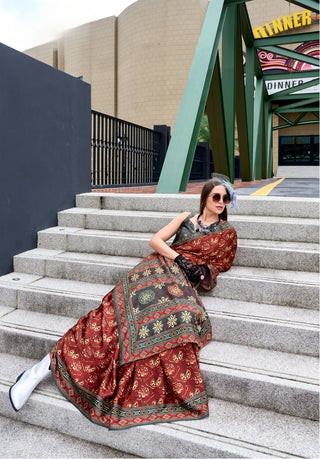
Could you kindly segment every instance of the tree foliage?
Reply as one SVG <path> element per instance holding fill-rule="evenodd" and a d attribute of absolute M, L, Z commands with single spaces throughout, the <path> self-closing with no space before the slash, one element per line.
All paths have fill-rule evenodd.
<path fill-rule="evenodd" d="M 198 139 L 198 143 L 201 142 L 210 142 L 210 134 L 209 129 L 208 118 L 206 114 L 204 114 L 201 121 L 200 129 Z"/>

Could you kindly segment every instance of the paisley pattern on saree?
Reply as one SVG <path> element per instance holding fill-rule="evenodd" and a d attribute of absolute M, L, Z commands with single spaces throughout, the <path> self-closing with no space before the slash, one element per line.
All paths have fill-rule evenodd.
<path fill-rule="evenodd" d="M 210 321 L 199 297 L 193 287 L 175 262 L 154 253 L 150 255 L 139 264 L 121 281 L 116 286 L 113 292 L 113 301 L 118 322 L 120 346 L 120 363 L 124 364 L 139 359 L 143 359 L 149 356 L 174 347 L 185 342 L 196 342 L 201 349 L 211 338 L 211 328 Z"/>
<path fill-rule="evenodd" d="M 210 278 L 206 290 L 214 288 L 216 284 L 216 278 L 220 272 L 225 272 L 230 268 L 234 259 L 237 247 L 237 234 L 233 227 L 226 221 L 221 221 L 212 233 L 208 235 L 204 235 L 196 231 L 190 220 L 191 216 L 186 218 L 182 224 L 172 245 L 175 250 L 196 264 L 206 264 L 210 271 Z M 201 283 L 200 288 L 201 291 Z"/>
<path fill-rule="evenodd" d="M 113 300 L 119 329 L 120 351 L 120 364 L 127 363 L 138 359 L 142 359 L 187 342 L 195 342 L 201 348 L 207 344 L 212 338 L 210 321 L 199 296 L 193 285 L 189 281 L 185 274 L 174 261 L 154 253 L 146 258 L 139 264 L 121 281 L 115 287 L 113 293 Z M 206 280 L 206 290 L 214 287 L 218 273 L 229 269 L 234 258 L 237 245 L 236 231 L 226 222 L 221 222 L 218 226 L 216 231 L 206 236 L 189 229 L 189 235 L 180 243 L 179 235 L 173 245 L 174 249 L 196 264 L 205 264 L 209 267 L 210 279 Z M 180 235 L 184 234 L 182 225 Z"/>
<path fill-rule="evenodd" d="M 208 408 L 207 397 L 199 368 L 199 355 L 198 346 L 192 342 L 182 345 L 143 360 L 139 360 L 123 365 L 119 365 L 119 350 L 118 331 L 111 295 L 107 293 L 100 307 L 79 320 L 77 324 L 68 331 L 51 350 L 51 367 L 58 387 L 65 397 L 93 422 L 111 429 L 122 429 L 145 424 L 202 418 L 208 416 Z"/>
<path fill-rule="evenodd" d="M 118 283 L 114 289 L 105 295 L 100 306 L 79 319 L 64 335 L 51 350 L 51 367 L 57 386 L 66 398 L 93 422 L 111 429 L 123 429 L 139 425 L 202 418 L 208 416 L 208 402 L 199 366 L 199 349 L 211 339 L 211 328 L 208 316 L 195 289 L 175 262 L 152 253 L 130 272 L 123 281 Z M 211 286 L 220 271 L 225 271 L 230 268 L 236 249 L 236 233 L 230 225 L 221 226 L 219 231 L 207 236 L 199 235 L 187 220 L 182 237 L 175 240 L 175 250 L 197 264 L 205 263 L 209 266 Z"/>

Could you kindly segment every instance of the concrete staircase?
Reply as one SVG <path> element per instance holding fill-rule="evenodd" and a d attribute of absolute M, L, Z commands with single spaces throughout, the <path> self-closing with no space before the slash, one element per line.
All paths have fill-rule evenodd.
<path fill-rule="evenodd" d="M 201 366 L 210 400 L 210 417 L 199 421 L 152 425 L 114 432 L 92 424 L 61 396 L 51 380 L 42 382 L 19 414 L 13 411 L 8 401 L 8 389 L 20 372 L 42 357 L 65 331 L 74 324 L 76 319 L 99 305 L 104 294 L 131 268 L 151 251 L 147 244 L 152 234 L 167 223 L 178 213 L 187 210 L 197 212 L 199 199 L 198 195 L 148 195 L 89 193 L 76 196 L 77 207 L 58 213 L 58 226 L 38 233 L 38 248 L 14 257 L 14 272 L 0 278 L 0 416 L 27 423 L 91 442 L 141 457 L 251 457 L 318 457 L 318 308 L 319 302 L 318 279 L 318 244 L 319 238 L 318 201 L 314 199 L 239 196 L 239 213 L 230 212 L 229 219 L 238 232 L 239 246 L 233 268 L 219 276 L 217 287 L 202 298 L 212 320 L 214 340 L 201 353 Z"/>

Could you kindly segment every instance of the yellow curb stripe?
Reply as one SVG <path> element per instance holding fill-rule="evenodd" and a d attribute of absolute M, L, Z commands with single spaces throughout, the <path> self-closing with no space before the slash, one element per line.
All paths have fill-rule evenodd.
<path fill-rule="evenodd" d="M 269 184 L 263 187 L 251 194 L 251 196 L 266 196 L 279 184 L 286 178 L 284 177 L 277 181 Z"/>

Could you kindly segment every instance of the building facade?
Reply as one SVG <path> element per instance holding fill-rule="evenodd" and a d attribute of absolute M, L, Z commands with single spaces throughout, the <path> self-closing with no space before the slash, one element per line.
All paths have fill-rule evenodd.
<path fill-rule="evenodd" d="M 126 9 L 117 17 L 113 16 L 82 25 L 67 32 L 54 42 L 44 44 L 25 51 L 29 55 L 91 84 L 92 90 L 92 109 L 151 128 L 156 124 L 165 124 L 173 128 L 208 5 L 208 0 L 138 0 Z M 257 38 L 275 35 L 314 31 L 318 30 L 319 19 L 315 14 L 284 1 L 274 0 L 255 0 L 247 3 L 248 10 L 254 34 Z M 286 161 L 289 145 L 293 145 L 292 162 L 298 164 L 301 151 L 310 152 L 311 163 L 316 165 L 319 146 L 318 126 L 314 124 L 275 130 L 273 135 L 274 173 L 279 162 Z M 281 60 L 269 54 L 260 56 L 264 72 L 291 71 L 285 58 Z M 319 42 L 306 48 L 306 52 L 313 56 L 319 56 Z M 285 122 L 281 119 L 274 117 L 274 127 Z M 293 49 L 304 44 L 289 45 Z M 289 114 L 294 122 L 296 114 Z"/>

